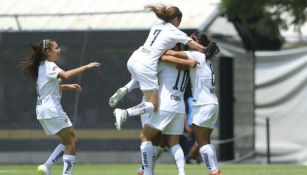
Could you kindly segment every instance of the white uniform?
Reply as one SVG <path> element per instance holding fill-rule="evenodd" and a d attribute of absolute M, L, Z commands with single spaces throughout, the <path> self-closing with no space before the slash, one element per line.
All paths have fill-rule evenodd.
<path fill-rule="evenodd" d="M 152 113 L 149 119 L 146 123 L 148 125 L 159 130 L 164 134 L 175 135 L 180 135 L 183 133 L 184 125 L 185 103 L 184 105 L 184 92 L 188 81 L 189 75 L 189 71 L 178 70 L 175 65 L 167 64 L 169 63 L 159 62 L 159 72 L 158 74 L 160 87 L 159 90 L 159 104 L 157 112 Z"/>
<path fill-rule="evenodd" d="M 215 77 L 211 60 L 206 60 L 205 54 L 197 51 L 186 51 L 188 58 L 195 60 L 200 64 L 194 69 L 190 69 L 190 73 L 192 89 L 193 100 L 192 107 L 192 112 L 193 124 L 203 127 L 214 128 L 216 121 L 218 117 L 218 100 L 215 93 Z"/>
<path fill-rule="evenodd" d="M 181 43 L 186 44 L 192 39 L 186 35 L 186 34 L 178 29 L 170 23 L 161 23 L 163 24 L 154 25 L 151 29 L 148 37 L 146 41 L 143 46 L 142 46 L 133 53 L 129 59 L 127 65 L 128 69 L 131 74 L 133 79 L 139 81 L 141 90 L 158 90 L 159 88 L 157 75 L 157 71 L 159 58 L 163 55 L 165 51 L 173 48 L 177 43 Z"/>
<path fill-rule="evenodd" d="M 61 80 L 57 78 L 59 72 L 62 71 L 54 62 L 50 62 L 46 60 L 39 65 L 37 82 L 36 83 L 37 92 L 38 96 L 37 99 L 36 111 L 37 119 L 39 120 L 47 135 L 55 134 L 62 129 L 68 127 L 73 126 L 67 115 L 63 110 L 61 104 L 61 97 L 60 82 Z"/>

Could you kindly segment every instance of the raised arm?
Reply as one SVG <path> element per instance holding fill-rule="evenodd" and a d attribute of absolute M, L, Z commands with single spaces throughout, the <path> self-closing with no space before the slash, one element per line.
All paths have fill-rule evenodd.
<path fill-rule="evenodd" d="M 58 77 L 62 78 L 63 79 L 68 79 L 77 75 L 83 72 L 88 69 L 96 67 L 99 67 L 101 64 L 97 62 L 94 62 L 90 63 L 86 65 L 80 67 L 67 71 L 63 71 L 59 72 Z"/>

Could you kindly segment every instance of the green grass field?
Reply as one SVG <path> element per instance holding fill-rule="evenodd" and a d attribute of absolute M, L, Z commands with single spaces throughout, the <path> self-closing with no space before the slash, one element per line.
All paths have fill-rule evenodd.
<path fill-rule="evenodd" d="M 290 175 L 307 175 L 307 166 L 295 165 L 290 164 L 266 165 L 244 164 L 221 164 L 220 166 L 223 175 Z M 134 164 L 88 164 L 90 165 L 82 164 L 76 164 L 74 171 L 74 175 L 136 175 L 137 170 L 140 165 Z M 36 165 L 0 165 L 0 175 L 36 175 Z M 177 173 L 175 165 L 171 164 L 159 164 L 156 166 L 155 175 L 176 175 Z M 207 170 L 201 165 L 190 165 L 190 164 L 186 166 L 186 175 L 208 175 Z M 53 168 L 52 175 L 61 175 L 62 169 L 62 165 L 58 165 Z"/>

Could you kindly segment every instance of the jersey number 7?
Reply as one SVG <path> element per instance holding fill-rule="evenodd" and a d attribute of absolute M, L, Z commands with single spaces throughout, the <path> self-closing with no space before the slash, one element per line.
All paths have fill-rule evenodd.
<path fill-rule="evenodd" d="M 155 34 L 155 36 L 150 45 L 151 47 L 162 30 L 160 29 L 156 29 L 153 34 L 154 36 Z"/>

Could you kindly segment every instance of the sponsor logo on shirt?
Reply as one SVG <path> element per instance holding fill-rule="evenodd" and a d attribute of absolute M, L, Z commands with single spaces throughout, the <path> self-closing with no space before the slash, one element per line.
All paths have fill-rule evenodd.
<path fill-rule="evenodd" d="M 143 47 L 141 51 L 144 53 L 149 54 L 152 52 L 148 49 L 144 48 Z"/>

